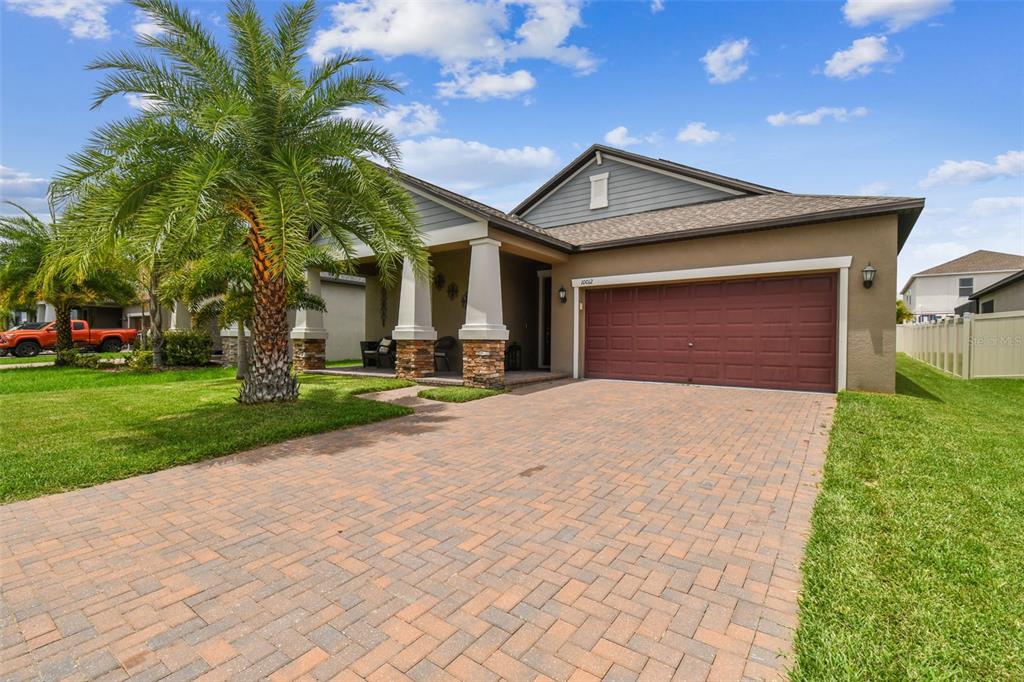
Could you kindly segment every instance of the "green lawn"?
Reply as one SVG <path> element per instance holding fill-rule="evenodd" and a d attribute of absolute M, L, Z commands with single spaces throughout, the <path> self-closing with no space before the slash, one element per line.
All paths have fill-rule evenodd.
<path fill-rule="evenodd" d="M 339 360 L 327 361 L 325 364 L 326 367 L 337 367 L 362 366 L 362 360 L 358 359 L 345 359 L 343 360 Z"/>
<path fill-rule="evenodd" d="M 235 401 L 238 389 L 232 368 L 210 368 L 142 374 L 67 368 L 26 368 L 0 371 L 0 501 L 7 502 L 145 473 L 309 434 L 373 422 L 410 413 L 406 407 L 356 398 L 356 394 L 412 385 L 406 381 L 306 375 L 302 377 L 301 399 L 294 403 L 244 407 Z"/>
<path fill-rule="evenodd" d="M 906 357 L 899 356 L 896 396 L 855 393 L 841 393 L 825 466 L 823 485 L 813 515 L 813 530 L 807 549 L 793 680 L 1024 680 L 1024 380 L 958 380 Z"/>
<path fill-rule="evenodd" d="M 431 400 L 458 403 L 463 403 L 500 394 L 503 391 L 490 389 L 460 386 L 452 386 L 448 387 L 436 387 L 423 390 L 418 393 L 418 397 Z"/>
<path fill-rule="evenodd" d="M 24 358 L 9 356 L 0 357 L 0 365 L 25 364 L 53 363 L 55 359 L 54 354 L 41 354 L 36 356 Z M 119 351 L 114 353 L 96 353 L 102 358 L 110 359 L 123 358 L 128 355 Z"/>

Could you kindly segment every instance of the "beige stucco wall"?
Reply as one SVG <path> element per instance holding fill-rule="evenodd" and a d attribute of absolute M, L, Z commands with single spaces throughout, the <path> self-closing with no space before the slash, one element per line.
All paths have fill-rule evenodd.
<path fill-rule="evenodd" d="M 1024 280 L 1012 284 L 1004 287 L 988 295 L 980 297 L 978 301 L 978 310 L 981 311 L 981 304 L 990 300 L 994 301 L 994 312 L 1024 311 Z"/>
<path fill-rule="evenodd" d="M 321 295 L 325 303 L 324 326 L 328 332 L 326 343 L 326 360 L 360 358 L 360 343 L 365 332 L 365 317 L 366 311 L 364 287 L 359 285 L 323 281 L 321 287 Z"/>
<path fill-rule="evenodd" d="M 895 319 L 890 292 L 896 290 L 897 218 L 893 215 L 879 217 L 656 244 L 573 254 L 566 263 L 552 266 L 552 370 L 572 372 L 572 278 L 651 272 L 813 258 L 851 256 L 848 323 L 847 387 L 852 390 L 893 392 L 895 383 Z M 860 272 L 870 262 L 878 269 L 873 289 L 863 289 Z M 569 303 L 562 305 L 557 300 L 557 291 L 561 285 L 569 292 Z M 580 349 L 586 313 L 584 309 L 580 315 Z M 580 368 L 584 366 L 581 349 Z"/>

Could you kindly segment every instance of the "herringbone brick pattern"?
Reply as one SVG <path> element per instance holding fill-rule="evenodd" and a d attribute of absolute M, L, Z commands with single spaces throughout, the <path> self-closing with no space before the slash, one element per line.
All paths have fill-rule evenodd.
<path fill-rule="evenodd" d="M 6 679 L 389 679 L 728 680 L 774 678 L 783 675 L 797 612 L 798 567 L 834 403 L 833 396 L 588 380 L 427 410 L 390 422 L 307 438 L 217 460 L 0 508 L 0 548 L 3 552 L 2 678 Z"/>

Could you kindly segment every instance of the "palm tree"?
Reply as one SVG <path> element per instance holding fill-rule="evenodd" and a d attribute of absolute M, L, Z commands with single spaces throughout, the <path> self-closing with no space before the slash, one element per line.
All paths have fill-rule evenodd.
<path fill-rule="evenodd" d="M 187 305 L 194 323 L 201 325 L 212 320 L 222 329 L 237 325 L 239 332 L 238 360 L 236 378 L 244 380 L 248 372 L 248 356 L 244 340 L 246 327 L 250 327 L 254 316 L 251 267 L 247 255 L 243 252 L 220 248 L 211 243 L 199 256 L 187 262 L 166 277 L 161 287 L 161 298 L 180 301 Z M 306 247 L 305 266 L 332 274 L 342 274 L 348 269 L 346 263 L 335 258 L 328 248 L 312 244 Z M 326 307 L 323 299 L 307 292 L 304 281 L 290 283 L 288 293 L 288 309 L 313 309 L 324 311 Z"/>
<path fill-rule="evenodd" d="M 347 260 L 360 242 L 373 250 L 386 283 L 393 282 L 404 258 L 424 276 L 429 268 L 416 223 L 415 208 L 396 178 L 399 149 L 392 135 L 378 125 L 339 117 L 338 110 L 351 106 L 384 106 L 384 93 L 398 91 L 393 82 L 360 66 L 364 57 L 340 55 L 304 71 L 300 64 L 316 13 L 313 0 L 281 8 L 269 30 L 251 0 L 232 0 L 228 11 L 231 50 L 224 50 L 189 12 L 166 0 L 134 0 L 133 4 L 151 17 L 163 32 L 140 38 L 141 50 L 116 52 L 93 63 L 90 68 L 110 71 L 99 86 L 94 107 L 119 94 L 146 97 L 147 109 L 128 119 L 100 128 L 83 151 L 74 155 L 50 188 L 52 201 L 64 207 L 66 219 L 112 237 L 131 233 L 168 252 L 187 251 L 209 235 L 242 234 L 236 241 L 220 240 L 247 254 L 252 274 L 253 354 L 251 369 L 240 390 L 239 401 L 250 403 L 295 399 L 299 390 L 289 361 L 287 312 L 290 286 L 302 278 L 306 245 L 327 244 Z"/>
<path fill-rule="evenodd" d="M 71 310 L 90 302 L 109 300 L 124 302 L 134 297 L 134 290 L 125 276 L 124 264 L 109 260 L 98 262 L 88 271 L 71 272 L 64 264 L 64 234 L 56 223 L 45 223 L 27 210 L 12 202 L 8 202 L 23 212 L 20 216 L 0 216 L 0 309 L 31 308 L 41 299 L 54 306 L 58 351 L 72 349 Z M 58 353 L 55 364 L 63 364 L 63 357 Z"/>

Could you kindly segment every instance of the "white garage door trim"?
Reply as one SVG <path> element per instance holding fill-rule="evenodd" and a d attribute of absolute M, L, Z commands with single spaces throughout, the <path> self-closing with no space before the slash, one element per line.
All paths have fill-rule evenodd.
<path fill-rule="evenodd" d="M 722 279 L 736 277 L 780 274 L 800 272 L 838 270 L 837 390 L 846 389 L 847 359 L 849 269 L 852 263 L 852 256 L 832 257 L 756 263 L 667 271 L 575 278 L 571 280 L 573 292 L 573 378 L 580 378 L 579 359 L 580 313 L 581 309 L 580 289 L 605 286 L 647 284 L 703 279 Z"/>

